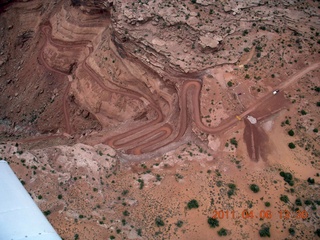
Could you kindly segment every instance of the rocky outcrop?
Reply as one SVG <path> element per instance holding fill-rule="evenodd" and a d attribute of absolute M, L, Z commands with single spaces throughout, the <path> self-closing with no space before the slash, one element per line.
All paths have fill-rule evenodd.
<path fill-rule="evenodd" d="M 301 19 L 306 19 L 314 13 L 311 6 L 301 8 L 310 9 L 306 11 L 297 11 L 293 1 L 275 2 L 268 2 L 261 0 L 248 0 L 239 2 L 231 1 L 215 1 L 201 0 L 185 2 L 175 1 L 142 1 L 130 3 L 122 1 L 114 1 L 111 8 L 112 26 L 119 39 L 123 39 L 125 49 L 136 57 L 141 59 L 159 73 L 164 69 L 172 69 L 179 72 L 194 72 L 227 63 L 236 63 L 242 55 L 241 49 L 250 47 L 261 37 L 258 31 L 276 32 L 280 35 L 279 29 L 287 29 L 288 24 L 293 26 Z M 318 19 L 313 19 L 314 25 Z"/>

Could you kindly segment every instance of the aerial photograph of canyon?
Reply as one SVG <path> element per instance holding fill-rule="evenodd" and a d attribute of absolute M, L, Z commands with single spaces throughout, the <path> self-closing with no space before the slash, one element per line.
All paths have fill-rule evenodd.
<path fill-rule="evenodd" d="M 58 0 L 0 0 L 0 158 L 6 161 L 59 236 L 65 240 L 94 240 L 131 239 L 144 240 L 271 239 L 280 240 L 289 239 L 312 240 L 320 237 L 320 0 Z"/>

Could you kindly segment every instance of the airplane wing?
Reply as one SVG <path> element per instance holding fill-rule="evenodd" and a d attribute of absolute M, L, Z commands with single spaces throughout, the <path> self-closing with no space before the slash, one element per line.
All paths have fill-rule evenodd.
<path fill-rule="evenodd" d="M 0 160 L 0 239 L 5 240 L 61 240 L 61 239 L 49 222 L 43 214 L 19 180 L 6 161 Z"/>

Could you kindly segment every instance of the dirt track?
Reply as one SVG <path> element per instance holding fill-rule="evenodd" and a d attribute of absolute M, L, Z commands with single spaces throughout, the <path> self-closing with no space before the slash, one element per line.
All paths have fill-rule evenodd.
<path fill-rule="evenodd" d="M 234 115 L 225 120 L 217 127 L 209 127 L 203 124 L 201 119 L 200 104 L 200 98 L 202 83 L 199 81 L 189 80 L 184 82 L 179 92 L 180 115 L 179 126 L 172 127 L 169 123 L 165 123 L 161 126 L 154 129 L 153 126 L 157 125 L 165 120 L 160 107 L 156 104 L 151 96 L 147 95 L 143 95 L 130 89 L 122 88 L 122 90 L 108 87 L 104 84 L 104 79 L 89 66 L 86 60 L 93 51 L 92 43 L 88 41 L 65 42 L 60 40 L 52 39 L 51 30 L 51 25 L 43 25 L 41 30 L 46 39 L 45 43 L 41 49 L 40 58 L 45 67 L 51 71 L 67 76 L 69 73 L 63 72 L 52 67 L 46 62 L 43 52 L 44 48 L 49 44 L 58 48 L 69 48 L 80 47 L 88 49 L 88 56 L 77 66 L 83 68 L 100 87 L 105 91 L 125 96 L 140 101 L 142 97 L 148 101 L 151 107 L 157 114 L 156 118 L 140 126 L 123 133 L 111 137 L 107 136 L 105 142 L 112 147 L 116 148 L 127 149 L 127 153 L 137 155 L 150 152 L 160 148 L 173 142 L 179 141 L 183 137 L 191 122 L 188 115 L 188 107 L 187 98 L 188 94 L 192 94 L 192 106 L 188 106 L 192 109 L 192 119 L 197 127 L 202 131 L 207 133 L 216 134 L 229 128 L 238 122 Z M 307 67 L 290 77 L 283 83 L 276 88 L 282 90 L 309 72 L 319 67 L 320 63 L 316 63 Z M 238 116 L 244 117 L 256 109 L 261 107 L 265 107 L 273 96 L 271 92 L 268 92 L 245 111 Z M 63 109 L 66 128 L 66 133 L 71 133 L 72 129 L 70 121 L 69 111 L 67 105 L 67 98 L 70 87 L 70 83 L 67 84 L 63 99 Z M 173 134 L 173 128 L 178 129 L 175 137 L 168 141 L 167 139 Z M 145 133 L 148 128 L 149 132 Z"/>

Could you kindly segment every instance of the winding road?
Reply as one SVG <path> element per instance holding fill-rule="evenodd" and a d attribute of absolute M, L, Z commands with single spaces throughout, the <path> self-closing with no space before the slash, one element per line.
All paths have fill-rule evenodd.
<path fill-rule="evenodd" d="M 117 89 L 121 86 L 116 85 L 116 88 L 110 88 L 104 84 L 104 78 L 94 71 L 86 61 L 93 51 L 93 43 L 88 40 L 84 41 L 66 42 L 52 38 L 52 29 L 50 24 L 46 24 L 41 27 L 41 31 L 44 35 L 46 40 L 42 47 L 40 54 L 40 59 L 44 66 L 49 70 L 66 76 L 70 73 L 63 72 L 52 67 L 46 62 L 44 55 L 44 49 L 49 44 L 61 49 L 68 48 L 80 47 L 88 49 L 88 53 L 82 62 L 78 63 L 78 67 L 82 67 L 99 86 L 105 91 L 125 96 L 140 101 L 142 97 L 148 102 L 150 107 L 156 114 L 156 118 L 130 130 L 114 136 L 107 136 L 103 142 L 114 148 L 125 150 L 127 154 L 131 154 L 138 155 L 154 151 L 171 143 L 179 141 L 182 139 L 191 123 L 193 122 L 199 130 L 207 133 L 214 134 L 224 131 L 239 122 L 234 115 L 225 120 L 217 127 L 209 127 L 204 124 L 201 119 L 200 100 L 201 94 L 202 82 L 193 80 L 185 80 L 178 92 L 179 100 L 179 109 L 180 107 L 178 126 L 170 126 L 156 101 L 149 94 L 142 94 L 127 88 Z M 297 73 L 291 76 L 284 82 L 279 85 L 276 89 L 283 90 L 309 72 L 320 67 L 320 62 L 311 65 L 301 70 Z M 267 104 L 269 99 L 273 97 L 272 92 L 268 92 L 254 103 L 245 111 L 238 115 L 243 118 L 259 107 L 263 107 Z M 67 104 L 67 99 L 71 84 L 69 82 L 64 93 L 63 102 L 63 109 L 66 126 L 66 132 L 71 133 L 72 129 L 70 122 L 69 110 Z M 191 97 L 191 105 L 188 107 L 188 97 Z M 188 113 L 192 113 L 191 117 Z M 175 132 L 175 136 L 171 135 Z"/>

